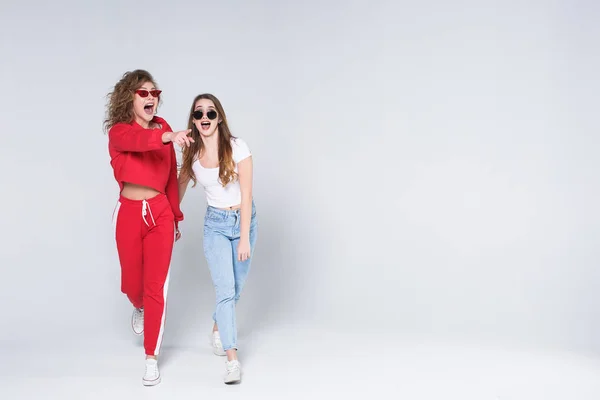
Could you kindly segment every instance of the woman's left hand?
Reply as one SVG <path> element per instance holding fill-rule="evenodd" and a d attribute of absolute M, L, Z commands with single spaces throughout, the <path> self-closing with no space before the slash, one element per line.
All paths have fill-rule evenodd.
<path fill-rule="evenodd" d="M 181 237 L 181 233 L 177 228 L 176 232 L 175 241 L 178 241 Z"/>
<path fill-rule="evenodd" d="M 250 258 L 250 244 L 248 239 L 244 240 L 242 238 L 239 242 L 237 252 L 238 250 L 238 261 L 245 261 Z"/>

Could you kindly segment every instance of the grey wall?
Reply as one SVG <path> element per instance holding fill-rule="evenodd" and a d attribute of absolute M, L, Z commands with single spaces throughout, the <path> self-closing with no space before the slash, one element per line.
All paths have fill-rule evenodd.
<path fill-rule="evenodd" d="M 119 289 L 119 269 L 110 220 L 117 197 L 102 126 L 106 94 L 125 71 L 143 67 L 154 74 L 165 95 L 159 113 L 176 129 L 183 129 L 193 96 L 210 91 L 222 99 L 234 134 L 247 140 L 255 156 L 255 196 L 260 218 L 259 240 L 253 268 L 240 309 L 240 319 L 254 330 L 290 323 L 320 324 L 327 329 L 386 332 L 402 337 L 408 335 L 505 341 L 526 345 L 543 344 L 594 351 L 600 349 L 599 287 L 598 130 L 596 125 L 598 52 L 600 6 L 592 1 L 425 1 L 310 1 L 298 2 L 157 2 L 20 2 L 0 6 L 2 143 L 0 148 L 3 189 L 0 301 L 5 304 L 0 339 L 6 343 L 44 339 L 65 344 L 98 336 L 107 344 L 120 336 L 131 309 Z M 202 251 L 203 191 L 197 187 L 184 198 L 183 238 L 175 247 L 166 342 L 191 345 L 209 317 L 214 297 Z"/>

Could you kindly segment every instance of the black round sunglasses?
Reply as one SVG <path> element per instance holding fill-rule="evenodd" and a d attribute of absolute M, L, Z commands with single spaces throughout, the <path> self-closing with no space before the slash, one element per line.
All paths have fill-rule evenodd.
<path fill-rule="evenodd" d="M 197 120 L 201 120 L 204 115 L 204 112 L 201 110 L 197 110 L 193 112 L 193 118 Z M 217 118 L 217 111 L 213 110 L 209 110 L 206 114 L 206 115 L 208 119 L 213 120 Z"/>

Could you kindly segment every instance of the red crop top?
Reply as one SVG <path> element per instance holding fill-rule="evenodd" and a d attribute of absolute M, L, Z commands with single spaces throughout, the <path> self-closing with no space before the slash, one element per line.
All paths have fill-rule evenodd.
<path fill-rule="evenodd" d="M 177 164 L 174 146 L 172 142 L 162 143 L 162 136 L 164 132 L 172 132 L 171 128 L 165 120 L 156 116 L 152 120 L 155 124 L 160 124 L 161 128 L 151 129 L 145 129 L 136 122 L 115 124 L 108 132 L 109 140 L 109 152 L 115 177 L 122 191 L 124 182 L 150 187 L 166 195 L 171 205 L 175 218 L 175 225 L 184 218 L 179 206 L 179 196 L 177 176 Z"/>

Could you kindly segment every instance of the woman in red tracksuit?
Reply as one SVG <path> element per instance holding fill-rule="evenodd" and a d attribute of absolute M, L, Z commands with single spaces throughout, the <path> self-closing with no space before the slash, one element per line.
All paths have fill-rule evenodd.
<path fill-rule="evenodd" d="M 178 222 L 184 219 L 179 205 L 176 158 L 173 143 L 183 146 L 194 140 L 188 137 L 190 130 L 174 132 L 165 120 L 155 115 L 160 98 L 161 91 L 157 89 L 151 74 L 143 70 L 135 70 L 124 74 L 110 94 L 105 127 L 108 131 L 111 165 L 120 189 L 120 195 L 113 215 L 116 243 L 121 266 L 121 288 L 133 305 L 132 328 L 137 335 L 144 334 L 144 345 L 146 356 L 146 369 L 142 384 L 149 386 L 161 383 L 157 360 L 164 330 L 166 303 L 170 262 L 174 242 L 180 238 Z"/>

